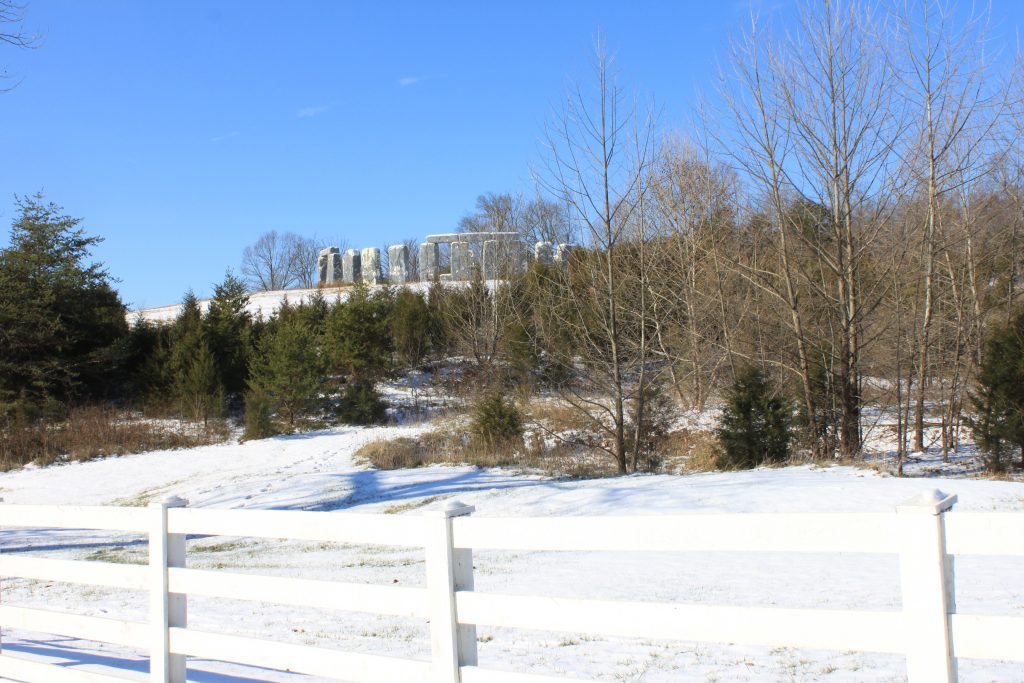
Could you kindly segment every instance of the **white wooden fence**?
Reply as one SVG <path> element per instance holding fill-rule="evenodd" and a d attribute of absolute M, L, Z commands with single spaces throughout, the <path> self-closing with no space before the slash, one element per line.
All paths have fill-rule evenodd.
<path fill-rule="evenodd" d="M 1024 513 L 948 513 L 956 498 L 934 491 L 885 513 L 821 514 L 700 514 L 652 517 L 472 518 L 473 508 L 457 503 L 421 516 L 367 515 L 285 511 L 194 509 L 175 498 L 143 508 L 0 505 L 0 527 L 84 528 L 143 533 L 149 537 L 149 566 L 0 555 L 0 575 L 148 591 L 152 599 L 148 623 L 76 615 L 0 604 L 0 626 L 114 643 L 150 652 L 150 681 L 184 683 L 187 655 L 359 682 L 553 683 L 570 679 L 490 670 L 477 666 L 476 624 L 600 635 L 906 654 L 910 683 L 954 682 L 957 657 L 1024 661 L 1024 617 L 970 615 L 956 613 L 951 559 L 958 555 L 1024 555 Z M 788 609 L 649 603 L 503 595 L 473 592 L 473 549 L 510 549 L 530 551 L 765 551 L 828 553 L 891 553 L 899 555 L 903 611 Z M 429 619 L 432 659 L 425 661 L 344 652 L 195 630 L 187 627 L 187 595 L 198 595 Z M 248 575 L 186 568 L 186 534 L 243 536 L 423 547 L 426 555 L 426 588 L 391 587 Z M 49 665 L 0 652 L 0 677 L 35 683 L 113 683 L 126 678 Z"/>

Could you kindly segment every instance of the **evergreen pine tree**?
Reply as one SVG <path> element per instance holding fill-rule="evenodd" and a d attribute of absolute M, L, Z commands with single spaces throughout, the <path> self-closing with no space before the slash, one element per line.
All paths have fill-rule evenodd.
<path fill-rule="evenodd" d="M 180 377 L 188 368 L 202 338 L 202 315 L 198 300 L 190 289 L 184 296 L 177 316 L 171 326 L 170 335 L 171 347 L 168 362 L 168 370 L 172 387 L 176 387 Z"/>
<path fill-rule="evenodd" d="M 320 290 L 316 290 L 309 298 L 296 307 L 296 311 L 304 320 L 307 327 L 319 338 L 323 338 L 327 318 L 330 312 L 330 306 Z"/>
<path fill-rule="evenodd" d="M 724 451 L 723 466 L 743 469 L 755 467 L 767 462 L 782 462 L 788 457 L 790 438 L 791 411 L 787 403 L 779 398 L 766 375 L 755 365 L 739 370 L 730 391 L 717 434 Z"/>
<path fill-rule="evenodd" d="M 239 396 L 245 389 L 248 376 L 248 363 L 250 348 L 251 315 L 246 310 L 249 299 L 244 283 L 228 271 L 223 282 L 214 286 L 214 294 L 204 320 L 205 335 L 215 359 L 218 378 L 227 396 Z"/>
<path fill-rule="evenodd" d="M 978 445 L 987 455 L 987 465 L 990 470 L 997 471 L 1004 469 L 1013 450 L 1019 450 L 1024 468 L 1024 309 L 1020 309 L 1008 324 L 993 329 L 985 346 L 985 353 L 977 377 L 977 390 L 970 395 L 977 414 L 967 419 Z"/>
<path fill-rule="evenodd" d="M 290 427 L 294 427 L 297 419 L 309 412 L 320 392 L 325 370 L 325 364 L 317 337 L 306 324 L 304 319 L 287 308 L 286 314 L 278 318 L 275 328 L 261 339 L 259 353 L 251 366 L 252 377 L 250 384 L 252 392 L 265 395 L 287 420 Z"/>
<path fill-rule="evenodd" d="M 10 246 L 0 251 L 0 413 L 15 403 L 40 406 L 48 401 L 65 402 L 71 399 L 105 394 L 123 356 L 122 342 L 128 331 L 124 306 L 113 289 L 108 275 L 100 263 L 90 263 L 90 251 L 102 238 L 87 235 L 79 226 L 82 220 L 64 215 L 61 207 L 44 201 L 41 194 L 16 200 L 19 211 L 10 230 Z"/>
<path fill-rule="evenodd" d="M 355 379 L 346 385 L 337 410 L 337 416 L 343 423 L 364 425 L 379 424 L 385 422 L 387 405 L 376 390 L 373 382 L 363 379 Z"/>
<path fill-rule="evenodd" d="M 214 357 L 206 341 L 200 337 L 194 347 L 194 354 L 185 365 L 176 382 L 176 391 L 184 412 L 194 420 L 203 420 L 205 426 L 211 415 L 220 414 L 223 404 L 223 390 L 219 381 Z"/>
<path fill-rule="evenodd" d="M 391 319 L 391 332 L 396 356 L 400 364 L 406 367 L 414 367 L 420 364 L 429 352 L 432 326 L 431 310 L 421 295 L 403 288 L 395 298 Z"/>
<path fill-rule="evenodd" d="M 184 297 L 181 308 L 171 330 L 171 350 L 168 364 L 173 394 L 183 414 L 195 420 L 202 419 L 205 424 L 210 416 L 222 412 L 224 394 L 217 370 L 215 358 L 206 339 L 202 315 L 198 300 L 190 290 Z"/>
<path fill-rule="evenodd" d="M 373 381 L 383 375 L 387 369 L 392 349 L 392 339 L 390 327 L 391 299 L 387 290 L 371 294 L 365 284 L 357 283 L 347 301 L 336 303 L 328 317 L 326 325 L 326 346 L 334 368 L 357 380 Z"/>
<path fill-rule="evenodd" d="M 247 440 L 268 438 L 277 434 L 272 418 L 272 401 L 263 390 L 255 389 L 247 392 L 245 396 L 245 428 L 243 438 Z"/>
<path fill-rule="evenodd" d="M 448 329 L 445 322 L 445 313 L 448 297 L 448 291 L 440 281 L 435 280 L 430 286 L 426 299 L 430 313 L 429 346 L 432 352 L 437 356 L 445 357 L 450 349 L 451 341 L 448 335 Z"/>
<path fill-rule="evenodd" d="M 140 316 L 133 322 L 128 339 L 128 349 L 125 372 L 127 377 L 127 393 L 130 398 L 147 404 L 157 400 L 162 400 L 170 392 L 172 381 L 169 367 L 171 348 L 171 326 L 151 323 Z"/>
<path fill-rule="evenodd" d="M 521 443 L 523 433 L 522 418 L 520 412 L 514 403 L 506 400 L 504 394 L 499 390 L 494 390 L 485 395 L 475 408 L 471 428 L 474 437 L 487 447 L 492 448 L 498 445 L 514 443 Z"/>

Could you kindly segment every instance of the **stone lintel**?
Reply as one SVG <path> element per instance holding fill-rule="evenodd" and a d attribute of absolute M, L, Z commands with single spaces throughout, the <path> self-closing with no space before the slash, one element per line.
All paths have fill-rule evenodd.
<path fill-rule="evenodd" d="M 519 234 L 515 232 L 469 232 L 467 233 L 455 233 L 428 235 L 425 239 L 425 243 L 450 244 L 454 242 L 482 242 L 488 240 L 515 240 L 519 239 Z"/>

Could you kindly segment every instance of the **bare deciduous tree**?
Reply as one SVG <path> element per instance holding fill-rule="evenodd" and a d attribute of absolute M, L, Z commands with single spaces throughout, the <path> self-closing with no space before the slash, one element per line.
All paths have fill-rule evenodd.
<path fill-rule="evenodd" d="M 270 231 L 261 235 L 255 244 L 244 248 L 241 269 L 247 284 L 254 290 L 271 291 L 288 289 L 296 286 L 310 288 L 316 286 L 317 271 L 318 244 L 315 239 L 302 237 L 293 233 L 280 234 L 276 231 Z"/>
<path fill-rule="evenodd" d="M 913 143 L 909 149 L 907 169 L 910 175 L 911 191 L 926 198 L 926 212 L 920 232 L 920 262 L 921 296 L 916 347 L 917 366 L 913 440 L 915 450 L 924 450 L 924 418 L 932 342 L 932 328 L 936 305 L 936 268 L 941 262 L 940 246 L 941 242 L 940 203 L 949 192 L 956 193 L 959 184 L 972 181 L 979 172 L 977 150 L 987 139 L 997 117 L 990 116 L 1002 100 L 985 90 L 987 63 L 984 55 L 987 33 L 983 15 L 957 22 L 952 11 L 935 0 L 920 0 L 916 3 L 907 2 L 896 26 L 895 41 L 903 46 L 899 67 L 903 97 L 915 121 L 911 132 Z"/>
<path fill-rule="evenodd" d="M 640 207 L 653 137 L 652 121 L 635 119 L 636 111 L 628 106 L 611 70 L 611 60 L 600 37 L 595 44 L 595 87 L 590 90 L 578 85 L 569 92 L 564 109 L 548 127 L 544 139 L 547 155 L 542 171 L 535 174 L 539 184 L 559 202 L 571 208 L 572 218 L 581 224 L 586 249 L 563 276 L 556 273 L 547 284 L 552 300 L 546 307 L 558 332 L 572 340 L 571 363 L 578 371 L 573 382 L 565 383 L 562 395 L 605 438 L 588 444 L 609 452 L 621 473 L 637 463 L 636 450 L 641 444 L 629 442 L 629 425 L 644 419 L 642 393 L 643 368 L 650 340 L 644 333 L 644 316 L 630 318 L 630 311 L 638 312 L 641 301 L 626 302 L 644 289 L 637 278 L 636 243 Z M 630 402 L 641 413 L 627 414 Z"/>
<path fill-rule="evenodd" d="M 732 153 L 739 166 L 758 186 L 772 208 L 780 271 L 754 269 L 749 279 L 784 303 L 795 338 L 806 411 L 812 433 L 820 431 L 818 403 L 827 397 L 836 399 L 839 449 L 845 457 L 860 454 L 861 360 L 864 349 L 863 324 L 887 286 L 884 277 L 865 278 L 865 264 L 892 207 L 893 173 L 902 131 L 901 108 L 897 100 L 894 74 L 883 50 L 880 19 L 855 3 L 826 2 L 801 5 L 795 27 L 778 43 L 761 40 L 755 26 L 747 46 L 735 49 L 733 63 L 739 86 L 725 90 L 735 126 Z M 816 395 L 814 373 L 827 374 L 828 396 Z"/>
<path fill-rule="evenodd" d="M 574 239 L 569 208 L 565 204 L 542 197 L 526 200 L 521 195 L 488 193 L 477 197 L 475 212 L 463 216 L 459 222 L 459 232 L 516 232 L 528 246 L 538 241 L 548 241 L 554 243 L 572 243 Z"/>
<path fill-rule="evenodd" d="M 0 42 L 21 49 L 30 49 L 37 45 L 38 39 L 24 30 L 22 23 L 25 17 L 25 6 L 12 0 L 0 0 Z M 0 78 L 8 78 L 6 72 L 0 66 Z M 1 92 L 10 88 L 2 88 Z"/>

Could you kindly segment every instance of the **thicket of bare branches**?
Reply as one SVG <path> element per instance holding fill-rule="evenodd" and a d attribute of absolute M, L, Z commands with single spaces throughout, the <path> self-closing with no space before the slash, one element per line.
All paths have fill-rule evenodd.
<path fill-rule="evenodd" d="M 545 164 L 536 176 L 554 206 L 566 207 L 567 224 L 579 226 L 582 246 L 563 273 L 537 268 L 544 303 L 529 310 L 527 324 L 539 353 L 556 358 L 561 344 L 564 381 L 557 387 L 565 400 L 589 417 L 622 472 L 638 465 L 651 395 L 671 395 L 678 406 L 702 409 L 744 365 L 755 364 L 770 373 L 798 404 L 800 448 L 813 458 L 860 456 L 866 435 L 883 419 L 896 425 L 899 462 L 911 450 L 956 448 L 965 402 L 981 359 L 987 319 L 1005 320 L 1020 300 L 1024 175 L 1020 143 L 1024 131 L 1019 64 L 1008 70 L 994 62 L 985 18 L 933 2 L 864 3 L 806 2 L 783 33 L 756 19 L 732 46 L 715 107 L 700 109 L 686 132 L 659 135 L 615 82 L 610 57 L 599 42 L 592 81 L 572 90 L 545 134 Z M 487 195 L 463 227 L 510 226 L 524 234 L 531 228 L 521 201 L 507 195 Z"/>
<path fill-rule="evenodd" d="M 318 281 L 317 260 L 320 246 L 316 240 L 291 233 L 280 234 L 276 231 L 270 231 L 261 235 L 253 245 L 247 247 L 243 250 L 241 269 L 247 285 L 254 291 L 269 291 L 282 290 L 296 287 L 309 288 L 315 287 Z"/>
<path fill-rule="evenodd" d="M 12 0 L 0 0 L 0 44 L 22 49 L 30 49 L 37 45 L 39 39 L 25 29 L 24 22 L 26 11 L 25 6 Z M 3 65 L 0 63 L 0 79 L 5 79 L 9 77 Z M 1 93 L 9 88 L 0 88 Z"/>

